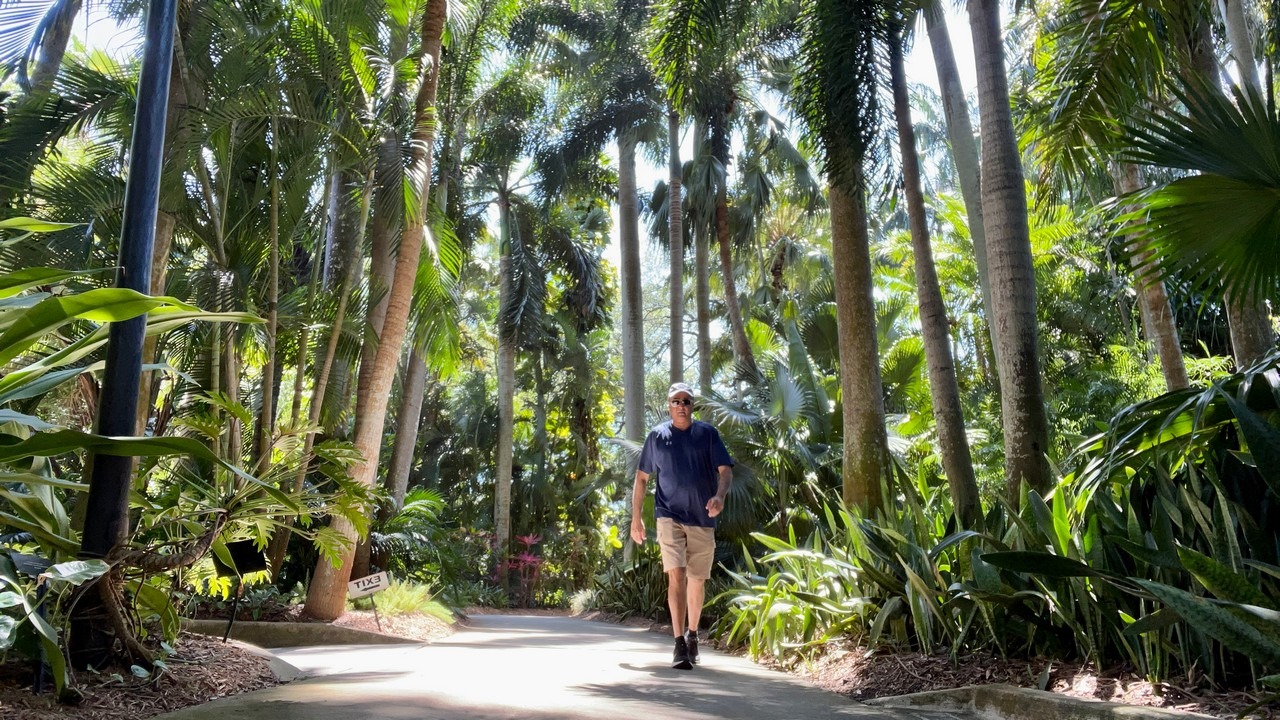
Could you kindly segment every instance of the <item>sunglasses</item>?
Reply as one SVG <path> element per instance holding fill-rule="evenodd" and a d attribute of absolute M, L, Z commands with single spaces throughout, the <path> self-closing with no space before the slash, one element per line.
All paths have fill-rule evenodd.
<path fill-rule="evenodd" d="M 685 398 L 686 399 L 672 399 L 668 402 L 672 405 L 689 406 L 693 406 L 693 400 Z"/>

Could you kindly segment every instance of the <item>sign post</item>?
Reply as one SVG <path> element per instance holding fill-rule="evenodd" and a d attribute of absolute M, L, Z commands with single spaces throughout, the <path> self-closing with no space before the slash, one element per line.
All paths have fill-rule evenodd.
<path fill-rule="evenodd" d="M 368 596 L 372 604 L 378 628 L 381 632 L 380 618 L 373 595 L 379 591 L 387 589 L 390 585 L 390 576 L 388 572 L 384 571 L 348 582 L 348 598 L 355 599 Z"/>

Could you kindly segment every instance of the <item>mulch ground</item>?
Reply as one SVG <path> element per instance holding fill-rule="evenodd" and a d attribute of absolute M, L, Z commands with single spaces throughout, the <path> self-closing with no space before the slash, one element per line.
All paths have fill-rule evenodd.
<path fill-rule="evenodd" d="M 73 686 L 84 696 L 77 705 L 58 704 L 51 693 L 32 694 L 33 668 L 29 663 L 0 663 L 0 719 L 47 720 L 135 720 L 278 684 L 265 659 L 234 643 L 223 644 L 220 639 L 183 632 L 175 647 L 176 654 L 164 660 L 168 668 L 147 678 L 136 678 L 127 668 L 99 674 L 77 673 Z"/>

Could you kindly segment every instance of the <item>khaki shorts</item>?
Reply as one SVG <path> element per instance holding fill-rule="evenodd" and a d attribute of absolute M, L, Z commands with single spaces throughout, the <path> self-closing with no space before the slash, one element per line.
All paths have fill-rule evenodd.
<path fill-rule="evenodd" d="M 670 518 L 663 517 L 656 519 L 658 541 L 661 549 L 664 571 L 669 572 L 678 568 L 687 568 L 687 576 L 696 579 L 709 579 L 711 572 L 715 550 L 714 528 L 686 525 L 677 522 Z"/>

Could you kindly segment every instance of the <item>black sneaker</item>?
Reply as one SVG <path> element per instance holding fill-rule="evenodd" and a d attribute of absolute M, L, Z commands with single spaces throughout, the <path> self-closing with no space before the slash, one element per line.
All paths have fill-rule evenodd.
<path fill-rule="evenodd" d="M 693 664 L 690 658 L 688 646 L 684 637 L 676 637 L 673 655 L 672 667 L 676 669 L 681 669 L 685 670 L 692 669 Z"/>
<path fill-rule="evenodd" d="M 689 660 L 694 664 L 700 663 L 698 644 L 698 635 L 696 631 L 692 630 L 687 630 L 685 636 L 685 641 L 688 651 Z"/>

